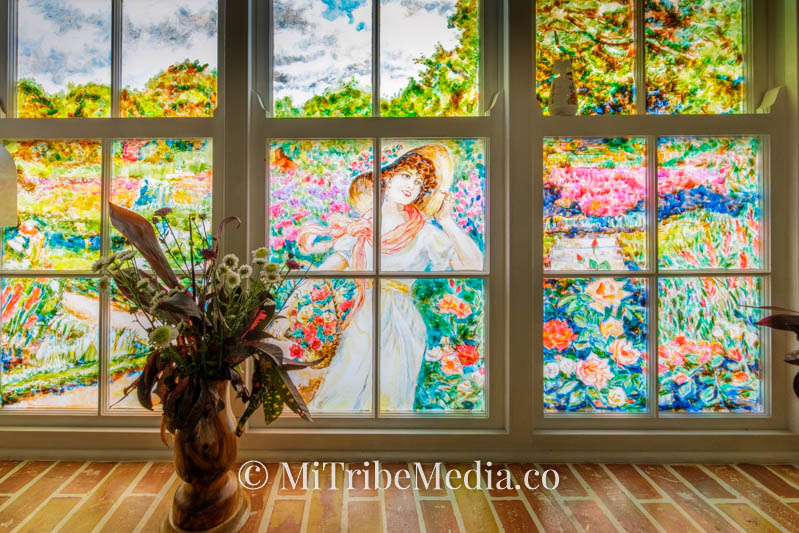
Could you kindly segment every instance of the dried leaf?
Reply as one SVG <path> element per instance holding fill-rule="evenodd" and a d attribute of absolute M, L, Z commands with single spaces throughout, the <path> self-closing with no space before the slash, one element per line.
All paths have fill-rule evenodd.
<path fill-rule="evenodd" d="M 113 226 L 124 235 L 127 240 L 143 255 L 159 278 L 170 288 L 178 286 L 178 281 L 167 260 L 156 237 L 153 227 L 144 217 L 126 208 L 110 203 L 110 215 Z"/>
<path fill-rule="evenodd" d="M 276 372 L 281 379 L 282 386 L 284 389 L 284 395 L 285 403 L 298 415 L 309 422 L 313 420 L 305 402 L 288 375 L 286 371 L 280 368 L 275 368 Z"/>
<path fill-rule="evenodd" d="M 137 397 L 140 404 L 147 409 L 152 410 L 152 403 L 151 394 L 154 383 L 159 371 L 158 368 L 158 361 L 161 354 L 160 349 L 150 353 L 148 357 L 144 368 L 140 377 L 137 381 Z"/>

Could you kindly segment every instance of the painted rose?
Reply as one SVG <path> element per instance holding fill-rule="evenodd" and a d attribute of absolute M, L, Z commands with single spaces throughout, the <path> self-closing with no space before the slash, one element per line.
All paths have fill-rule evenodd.
<path fill-rule="evenodd" d="M 463 375 L 463 369 L 459 359 L 456 354 L 450 353 L 442 358 L 440 363 L 441 365 L 441 370 L 444 375 Z"/>
<path fill-rule="evenodd" d="M 468 379 L 465 379 L 459 383 L 457 387 L 457 391 L 462 395 L 466 396 L 470 396 L 476 392 L 474 385 L 472 381 Z"/>
<path fill-rule="evenodd" d="M 588 306 L 603 314 L 608 307 L 615 309 L 622 302 L 620 301 L 631 294 L 623 289 L 625 283 L 609 278 L 602 278 L 594 281 L 586 286 L 585 293 L 592 297 L 592 301 Z"/>
<path fill-rule="evenodd" d="M 290 353 L 291 357 L 297 359 L 301 358 L 304 354 L 304 350 L 302 348 L 299 344 L 293 343 L 290 348 Z"/>
<path fill-rule="evenodd" d="M 471 307 L 466 302 L 454 295 L 450 294 L 445 294 L 438 302 L 437 306 L 439 311 L 444 314 L 454 314 L 457 318 L 462 319 L 468 316 L 472 313 Z"/>
<path fill-rule="evenodd" d="M 576 372 L 578 379 L 588 386 L 592 386 L 598 389 L 602 389 L 606 387 L 608 382 L 613 376 L 608 364 L 607 360 L 603 359 L 592 353 L 587 359 L 577 362 Z"/>
<path fill-rule="evenodd" d="M 570 358 L 566 357 L 558 357 L 558 363 L 560 371 L 564 373 L 564 375 L 569 376 L 575 373 L 576 369 L 576 361 Z"/>
<path fill-rule="evenodd" d="M 472 345 L 466 344 L 462 344 L 457 346 L 456 346 L 455 350 L 463 366 L 468 366 L 474 364 L 479 358 L 479 353 L 476 347 Z"/>
<path fill-rule="evenodd" d="M 607 402 L 609 406 L 615 407 L 619 407 L 627 403 L 627 397 L 625 392 L 623 388 L 619 387 L 614 387 L 609 390 L 607 397 Z"/>
<path fill-rule="evenodd" d="M 623 321 L 613 318 L 609 318 L 600 324 L 600 331 L 602 335 L 606 338 L 613 337 L 620 337 L 624 334 Z"/>
<path fill-rule="evenodd" d="M 559 352 L 565 351 L 578 336 L 572 330 L 567 321 L 560 319 L 555 319 L 544 322 L 543 333 L 543 344 L 546 349 L 555 349 Z"/>
<path fill-rule="evenodd" d="M 443 356 L 449 353 L 440 347 L 434 347 L 436 348 L 428 349 L 425 353 L 425 360 L 433 362 L 441 360 Z"/>
<path fill-rule="evenodd" d="M 554 362 L 550 362 L 545 365 L 543 373 L 545 379 L 554 379 L 559 375 L 560 371 L 560 367 L 558 363 Z"/>
<path fill-rule="evenodd" d="M 483 387 L 484 381 L 484 369 L 480 368 L 479 370 L 470 374 L 469 377 L 475 384 L 479 388 Z"/>
<path fill-rule="evenodd" d="M 623 339 L 617 339 L 608 346 L 612 357 L 619 366 L 629 366 L 637 364 L 640 359 L 641 354 L 633 345 L 629 340 Z"/>

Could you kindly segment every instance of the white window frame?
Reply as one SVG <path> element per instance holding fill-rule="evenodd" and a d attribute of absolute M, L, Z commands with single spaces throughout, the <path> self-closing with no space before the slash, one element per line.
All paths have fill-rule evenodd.
<path fill-rule="evenodd" d="M 799 213 L 799 158 L 794 147 L 799 143 L 799 8 L 794 0 L 756 0 L 747 36 L 758 44 L 753 53 L 758 69 L 749 72 L 748 108 L 752 109 L 770 86 L 785 85 L 775 103 L 766 113 L 685 116 L 663 115 L 544 117 L 535 100 L 535 0 L 484 0 L 482 55 L 495 54 L 484 61 L 482 95 L 484 103 L 501 91 L 488 116 L 456 118 L 338 118 L 268 119 L 258 100 L 268 103 L 268 38 L 268 25 L 263 15 L 268 0 L 220 0 L 219 103 L 214 119 L 0 119 L 0 138 L 17 138 L 46 137 L 91 138 L 214 136 L 214 218 L 244 214 L 242 229 L 225 233 L 224 251 L 243 255 L 265 243 L 266 145 L 267 138 L 395 138 L 484 137 L 489 139 L 489 278 L 487 417 L 431 416 L 421 413 L 397 418 L 317 417 L 314 424 L 284 416 L 268 427 L 255 423 L 257 412 L 239 444 L 240 457 L 282 460 L 325 457 L 340 460 L 372 458 L 447 460 L 633 461 L 730 460 L 795 462 L 799 457 L 799 404 L 789 388 L 793 373 L 781 358 L 792 344 L 788 334 L 774 334 L 763 356 L 768 414 L 752 416 L 544 416 L 542 391 L 542 281 L 545 276 L 542 261 L 542 138 L 568 136 L 613 137 L 659 135 L 760 135 L 769 137 L 764 169 L 770 184 L 765 223 L 774 229 L 770 276 L 772 304 L 795 308 L 799 302 L 795 269 L 799 263 Z M 157 416 L 0 413 L 0 456 L 111 458 L 167 458 L 172 453 L 159 443 Z M 7 71 L 0 71 L 0 102 L 6 105 L 10 87 Z M 0 27 L 7 27 L 8 0 L 1 0 Z M 8 57 L 8 42 L 0 42 L 0 57 Z M 650 345 L 654 337 L 654 315 L 650 311 Z"/>
<path fill-rule="evenodd" d="M 216 227 L 222 208 L 224 185 L 225 68 L 224 43 L 225 16 L 224 2 L 219 2 L 217 62 L 218 83 L 217 90 L 217 107 L 212 117 L 123 118 L 120 114 L 120 101 L 122 50 L 122 18 L 123 0 L 108 0 L 112 11 L 111 38 L 111 116 L 106 118 L 16 118 L 16 82 L 17 0 L 1 0 L 0 5 L 0 27 L 7 28 L 7 38 L 0 42 L 0 71 L 0 102 L 8 117 L 0 120 L 0 140 L 46 139 L 67 141 L 84 139 L 97 140 L 102 142 L 101 258 L 110 255 L 110 225 L 109 204 L 111 194 L 113 141 L 120 139 L 156 139 L 204 138 L 212 140 L 212 227 Z M 100 297 L 98 401 L 96 409 L 0 408 L 0 424 L 41 425 L 56 427 L 104 425 L 153 425 L 151 419 L 161 414 L 142 409 L 110 408 L 110 387 L 108 381 L 110 358 L 110 304 L 108 292 L 101 292 Z M 88 270 L 21 270 L 1 269 L 0 278 L 88 278 L 99 279 L 99 275 Z"/>

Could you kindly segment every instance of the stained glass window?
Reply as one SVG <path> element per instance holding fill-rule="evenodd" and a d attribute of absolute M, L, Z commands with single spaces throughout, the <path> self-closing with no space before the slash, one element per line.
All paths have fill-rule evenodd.
<path fill-rule="evenodd" d="M 315 0 L 275 0 L 273 4 L 273 63 L 274 117 L 319 116 L 368 116 L 372 113 L 372 0 L 357 0 L 349 2 L 334 2 Z"/>
<path fill-rule="evenodd" d="M 218 0 L 182 0 L 167 2 L 156 0 L 124 0 L 122 28 L 121 104 L 120 109 L 122 117 L 203 116 L 213 115 L 217 99 L 217 64 Z"/>
<path fill-rule="evenodd" d="M 599 139 L 594 138 L 556 139 L 544 139 L 544 268 L 552 270 L 640 270 L 646 266 L 646 140 L 641 138 Z"/>
<path fill-rule="evenodd" d="M 112 2 L 108 0 L 63 0 L 56 2 L 45 0 L 17 0 L 17 98 L 18 116 L 24 118 L 109 117 L 111 109 L 111 22 Z"/>
<path fill-rule="evenodd" d="M 1 358 L 2 380 L 0 384 L 3 408 L 96 409 L 98 404 L 99 317 L 100 305 L 95 281 L 87 279 L 2 278 L 0 284 L 2 347 Z"/>
<path fill-rule="evenodd" d="M 761 305 L 761 279 L 753 277 L 688 278 L 687 277 L 659 279 L 659 337 L 658 360 L 659 404 L 661 411 L 680 412 L 741 412 L 762 410 L 761 385 L 762 364 L 760 330 L 754 323 L 758 320 L 759 311 L 750 307 Z"/>
<path fill-rule="evenodd" d="M 479 67 L 480 45 L 479 0 L 442 0 L 431 2 L 410 2 L 406 0 L 380 0 L 380 115 L 385 116 L 460 116 L 477 114 L 479 101 Z"/>
<path fill-rule="evenodd" d="M 4 143 L 15 161 L 18 173 L 18 206 L 20 225 L 3 229 L 3 247 L 2 268 L 7 269 L 63 270 L 87 270 L 100 253 L 101 197 L 101 142 L 92 140 L 70 141 L 30 140 Z"/>
<path fill-rule="evenodd" d="M 555 60 L 566 59 L 571 61 L 578 98 L 578 114 L 632 114 L 634 110 L 634 63 L 635 59 L 634 14 L 634 0 L 604 2 L 577 0 L 538 0 L 536 4 L 536 91 L 539 102 L 547 115 L 551 85 L 554 78 L 553 68 Z"/>
<path fill-rule="evenodd" d="M 288 322 L 282 321 L 275 328 L 289 353 L 301 359 L 327 358 L 325 363 L 294 373 L 295 383 L 314 409 L 323 412 L 372 411 L 373 394 L 374 297 L 380 309 L 379 349 L 380 379 L 379 412 L 452 411 L 484 412 L 485 343 L 483 306 L 485 279 L 404 278 L 390 273 L 442 270 L 482 271 L 485 264 L 485 139 L 383 139 L 381 158 L 381 271 L 368 279 L 308 279 L 288 301 Z M 311 267 L 310 275 L 317 271 L 370 271 L 373 259 L 372 214 L 375 198 L 373 140 L 272 141 L 270 146 L 269 241 L 273 261 L 284 261 L 290 254 Z M 375 282 L 381 291 L 374 296 L 372 288 Z"/>
<path fill-rule="evenodd" d="M 380 411 L 392 413 L 419 411 L 458 411 L 485 412 L 484 387 L 485 383 L 484 302 L 484 280 L 475 278 L 461 279 L 433 279 L 382 279 L 379 298 L 381 307 L 380 354 Z"/>
<path fill-rule="evenodd" d="M 300 141 L 276 140 L 270 144 L 269 188 L 269 245 L 273 261 L 287 260 L 289 254 L 318 268 L 337 270 L 337 265 L 330 263 L 345 260 L 349 270 L 371 270 L 373 265 L 371 212 L 373 208 L 373 194 L 371 183 L 373 144 L 372 140 L 342 140 Z"/>
<path fill-rule="evenodd" d="M 658 194 L 659 202 L 658 251 L 660 268 L 672 269 L 721 268 L 749 269 L 761 267 L 761 193 L 762 187 L 758 165 L 760 141 L 755 137 L 687 137 L 683 138 L 661 138 L 658 142 Z"/>
<path fill-rule="evenodd" d="M 743 103 L 743 0 L 645 0 L 647 109 L 649 113 L 684 113 L 688 114 L 741 112 Z"/>
<path fill-rule="evenodd" d="M 305 279 L 295 288 L 293 284 L 285 285 L 279 299 L 284 319 L 275 321 L 270 331 L 277 337 L 276 342 L 283 346 L 289 358 L 298 361 L 320 361 L 315 365 L 290 373 L 295 385 L 312 412 L 371 412 L 373 396 L 372 380 L 373 366 L 373 281 L 363 279 Z"/>
<path fill-rule="evenodd" d="M 143 409 L 138 402 L 135 389 L 128 396 L 123 399 L 123 393 L 125 388 L 130 385 L 140 376 L 146 362 L 149 345 L 148 336 L 144 328 L 150 326 L 143 313 L 136 313 L 132 311 L 128 302 L 121 296 L 112 282 L 110 303 L 109 368 L 109 405 L 119 408 Z M 160 401 L 157 396 L 153 396 L 153 403 L 155 407 Z"/>
<path fill-rule="evenodd" d="M 212 142 L 207 139 L 137 139 L 113 141 L 113 165 L 112 202 L 133 210 L 151 220 L 156 211 L 163 208 L 171 208 L 171 212 L 167 216 L 173 232 L 166 235 L 167 244 L 174 246 L 174 237 L 187 255 L 188 237 L 191 224 L 197 236 L 198 228 L 202 235 L 210 235 L 212 179 Z M 112 251 L 118 251 L 126 245 L 124 239 L 115 229 L 112 233 Z M 167 232 L 166 224 L 162 221 L 156 225 L 163 235 Z M 179 267 L 172 255 L 167 253 L 174 267 Z M 196 256 L 198 259 L 200 246 L 196 246 Z"/>
<path fill-rule="evenodd" d="M 485 236 L 485 141 L 480 139 L 434 140 L 405 140 L 387 139 L 382 141 L 382 206 L 381 269 L 387 271 L 482 270 L 484 264 Z"/>
<path fill-rule="evenodd" d="M 544 280 L 544 312 L 543 335 L 544 361 L 544 407 L 547 412 L 645 412 L 647 408 L 647 341 L 646 280 L 636 278 L 564 278 Z"/>

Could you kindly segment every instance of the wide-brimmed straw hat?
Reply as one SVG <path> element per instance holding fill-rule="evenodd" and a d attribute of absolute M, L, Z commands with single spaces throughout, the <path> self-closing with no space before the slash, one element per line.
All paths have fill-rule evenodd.
<path fill-rule="evenodd" d="M 380 172 L 386 172 L 397 166 L 408 156 L 415 154 L 424 158 L 432 164 L 435 170 L 436 183 L 432 190 L 422 199 L 419 209 L 426 217 L 434 216 L 440 209 L 452 184 L 454 167 L 449 151 L 445 146 L 438 144 L 429 144 L 410 149 L 402 154 L 391 163 L 382 168 Z M 350 202 L 354 209 L 363 215 L 372 208 L 373 173 L 370 171 L 359 175 L 351 183 L 349 191 Z"/>

